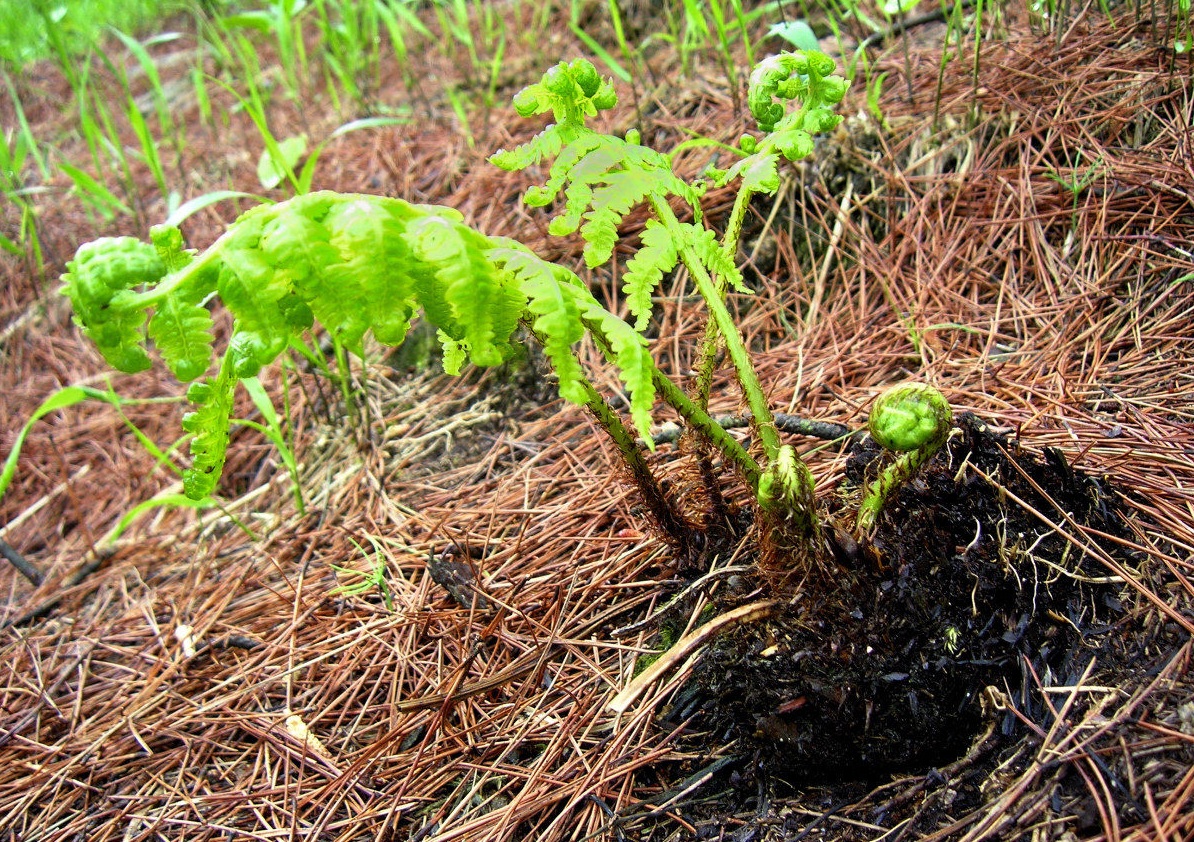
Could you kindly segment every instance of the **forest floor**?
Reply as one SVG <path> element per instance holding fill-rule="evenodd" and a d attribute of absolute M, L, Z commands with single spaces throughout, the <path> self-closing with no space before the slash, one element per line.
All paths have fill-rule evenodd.
<path fill-rule="evenodd" d="M 945 749 L 917 753 L 916 743 L 937 739 L 931 719 L 899 737 L 909 764 L 827 763 L 820 774 L 782 759 L 787 715 L 806 703 L 790 697 L 751 729 L 709 710 L 709 695 L 746 693 L 708 676 L 727 646 L 675 666 L 620 713 L 608 705 L 631 679 L 640 656 L 661 650 L 660 622 L 645 622 L 687 583 L 611 466 L 615 457 L 586 413 L 559 400 L 540 358 L 450 379 L 416 355 L 376 353 L 352 367 L 352 405 L 327 378 L 275 368 L 266 385 L 287 414 L 305 512 L 274 444 L 250 427 L 235 428 L 218 511 L 154 507 L 110 540 L 126 512 L 179 484 L 130 433 L 130 422 L 161 447 L 178 439 L 182 404 L 75 404 L 34 425 L 0 509 L 0 538 L 45 577 L 36 585 L 6 564 L 0 574 L 0 839 L 839 840 L 1177 840 L 1194 838 L 1194 253 L 1194 64 L 1174 52 L 1165 24 L 1122 8 L 1110 19 L 1089 7 L 1059 31 L 1031 26 L 1022 8 L 997 17 L 974 70 L 972 37 L 943 65 L 944 24 L 928 23 L 869 49 L 871 75 L 888 74 L 871 109 L 861 74 L 840 110 L 847 118 L 803 165 L 789 169 L 777 198 L 754 202 L 741 258 L 755 295 L 731 297 L 776 410 L 860 428 L 881 389 L 911 379 L 929 382 L 997 434 L 973 446 L 1003 472 L 990 499 L 1017 515 L 993 521 L 1005 570 L 1038 569 L 1024 591 L 1069 577 L 1094 601 L 1035 605 L 1041 647 L 1066 638 L 1064 658 L 1026 655 L 940 715 Z M 313 186 L 452 206 L 483 232 L 517 237 L 543 256 L 571 265 L 617 310 L 613 270 L 584 271 L 578 238 L 548 238 L 545 216 L 518 201 L 531 176 L 499 172 L 485 158 L 542 128 L 513 114 L 508 97 L 556 60 L 584 53 L 563 17 L 537 45 L 509 43 L 494 109 L 471 112 L 467 133 L 441 91 L 475 86 L 448 49 L 412 54 L 413 89 L 392 69 L 376 90 L 388 108 L 412 107 L 410 123 L 345 135 L 326 147 Z M 35 197 L 47 273 L 13 256 L 0 257 L 0 449 L 7 453 L 42 400 L 65 384 L 103 385 L 108 369 L 75 325 L 55 279 L 80 244 L 103 234 L 144 234 L 168 213 L 147 169 L 133 168 L 145 191 L 136 216 L 97 222 L 61 184 Z M 621 83 L 610 129 L 641 128 L 644 141 L 663 149 L 694 133 L 730 143 L 753 125 L 716 59 L 698 55 L 688 69 L 658 43 L 634 92 Z M 175 120 L 188 121 L 184 198 L 222 187 L 255 192 L 260 139 L 246 115 L 203 125 L 197 103 L 179 95 Z M 675 377 L 689 371 L 704 319 L 680 278 L 665 282 L 653 330 L 657 363 Z M 49 67 L 21 79 L 25 111 L 36 136 L 70 138 L 70 86 Z M 315 94 L 298 104 L 278 97 L 269 119 L 276 135 L 326 136 L 346 119 Z M 862 457 L 795 435 L 828 502 Z M 1016 463 L 1083 492 L 1115 522 L 1083 520 L 1045 488 L 1016 480 Z M 178 396 L 182 387 L 160 370 L 110 378 L 125 398 Z M 650 458 L 680 500 L 690 491 L 691 454 L 665 444 Z M 209 245 L 237 213 L 227 202 L 201 211 L 183 225 L 192 246 Z M 714 586 L 692 593 L 675 631 L 690 629 L 725 596 Z M 740 394 L 725 370 L 713 390 L 717 412 L 740 412 Z M 583 349 L 596 385 L 617 394 L 620 383 L 594 348 Z M 734 195 L 711 190 L 704 211 L 724 218 Z M 748 529 L 719 565 L 737 564 L 753 540 Z M 734 639 L 764 660 L 776 640 Z M 5 233 L 21 225 L 13 206 L 1 207 Z M 258 417 L 242 393 L 238 417 Z M 380 568 L 377 585 L 351 588 Z"/>

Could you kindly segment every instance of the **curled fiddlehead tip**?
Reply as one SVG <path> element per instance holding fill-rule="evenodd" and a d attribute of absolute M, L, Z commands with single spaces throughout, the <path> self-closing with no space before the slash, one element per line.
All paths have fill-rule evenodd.
<path fill-rule="evenodd" d="M 952 410 L 946 398 L 936 389 L 925 384 L 912 383 L 891 387 L 877 399 L 871 411 L 868 424 L 871 435 L 884 448 L 899 452 L 915 451 L 944 442 L 952 425 Z"/>
<path fill-rule="evenodd" d="M 841 118 L 827 108 L 840 102 L 848 86 L 847 80 L 832 74 L 836 68 L 833 59 L 817 51 L 796 51 L 777 54 L 758 63 L 751 73 L 748 90 L 748 105 L 762 132 L 798 133 L 805 135 L 810 132 L 825 131 L 837 125 Z M 804 145 L 789 141 L 780 151 L 793 161 L 808 154 Z M 790 122 L 785 116 L 786 108 L 780 100 L 800 100 L 802 104 Z M 812 113 L 817 115 L 809 125 L 802 125 Z"/>
<path fill-rule="evenodd" d="M 872 437 L 884 448 L 897 452 L 901 455 L 883 470 L 876 480 L 866 486 L 858 511 L 857 526 L 860 533 L 867 533 L 875 526 L 879 513 L 895 491 L 915 474 L 945 442 L 952 427 L 952 410 L 944 396 L 933 387 L 922 384 L 904 384 L 887 390 L 876 400 L 871 412 L 868 425 Z"/>
<path fill-rule="evenodd" d="M 143 285 L 154 284 L 162 278 L 166 269 L 154 247 L 131 237 L 109 237 L 96 240 L 80 247 L 63 276 L 62 293 L 71 299 L 76 319 L 110 364 L 121 371 L 134 372 L 148 368 L 151 362 L 144 348 L 144 326 L 148 314 L 141 306 L 127 303 L 132 291 Z"/>
<path fill-rule="evenodd" d="M 579 120 L 581 115 L 592 116 L 601 111 L 616 106 L 617 98 L 611 82 L 603 79 L 593 64 L 585 58 L 577 58 L 570 62 L 562 61 L 547 70 L 539 82 L 522 89 L 515 96 L 513 102 L 516 113 L 523 117 L 529 117 L 549 111 L 555 112 L 556 119 L 561 122 Z"/>

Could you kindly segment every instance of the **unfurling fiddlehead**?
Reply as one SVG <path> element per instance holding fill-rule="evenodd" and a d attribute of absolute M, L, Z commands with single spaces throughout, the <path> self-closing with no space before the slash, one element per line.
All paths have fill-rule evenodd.
<path fill-rule="evenodd" d="M 952 410 L 946 398 L 931 386 L 920 384 L 905 384 L 888 389 L 876 401 L 871 410 L 868 427 L 872 437 L 883 447 L 899 454 L 893 463 L 883 470 L 877 479 L 867 485 L 858 511 L 857 526 L 859 533 L 864 534 L 872 529 L 883 506 L 896 489 L 911 478 L 945 443 L 952 427 Z"/>

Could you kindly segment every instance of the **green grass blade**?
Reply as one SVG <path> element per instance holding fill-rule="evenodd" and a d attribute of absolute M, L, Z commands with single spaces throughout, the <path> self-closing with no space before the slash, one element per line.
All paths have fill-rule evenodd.
<path fill-rule="evenodd" d="M 163 86 L 155 63 L 143 44 L 115 27 L 110 27 L 110 31 L 123 43 L 136 60 L 149 83 L 160 128 L 163 134 L 172 135 L 174 128 Z M 159 43 L 180 37 L 178 33 L 165 33 L 154 38 L 154 42 Z"/>
<path fill-rule="evenodd" d="M 335 139 L 358 130 L 382 127 L 403 124 L 409 122 L 408 117 L 377 117 L 363 118 L 341 125 L 311 151 L 298 176 L 298 194 L 305 194 L 310 192 L 313 181 L 315 168 L 326 145 Z"/>
<path fill-rule="evenodd" d="M 131 216 L 134 213 L 132 209 L 92 176 L 68 163 L 62 161 L 59 165 L 61 170 L 71 178 L 73 185 L 72 191 L 81 196 L 107 220 L 113 219 L 117 213 Z"/>
<path fill-rule="evenodd" d="M 130 96 L 127 102 L 127 113 L 130 124 L 141 146 L 143 160 L 146 162 L 163 198 L 168 198 L 169 191 L 158 148 L 158 143 L 135 102 Z"/>
<path fill-rule="evenodd" d="M 0 473 L 0 498 L 2 498 L 14 476 L 22 447 L 33 426 L 45 416 L 58 410 L 67 408 L 87 400 L 99 400 L 114 407 L 142 445 L 155 459 L 173 469 L 173 465 L 168 453 L 164 452 L 125 416 L 121 408 L 127 405 L 170 403 L 178 402 L 176 398 L 129 399 L 121 397 L 109 386 L 106 391 L 86 386 L 66 386 L 53 393 L 42 402 L 22 427 Z"/>
<path fill-rule="evenodd" d="M 301 480 L 296 459 L 283 430 L 276 409 L 258 378 L 253 377 L 242 380 L 243 385 L 265 422 L 265 425 L 243 420 L 234 422 L 257 430 L 267 436 L 277 448 L 279 455 L 291 476 L 293 491 L 298 511 L 301 515 L 306 513 L 301 487 Z"/>
<path fill-rule="evenodd" d="M 242 191 L 232 190 L 218 190 L 206 193 L 191 199 L 178 206 L 168 217 L 163 224 L 168 227 L 178 227 L 187 219 L 201 210 L 223 201 L 235 199 L 251 199 L 254 203 L 263 204 L 270 204 L 272 200 L 259 195 Z"/>
<path fill-rule="evenodd" d="M 50 170 L 45 158 L 30 127 L 23 109 L 14 83 L 8 73 L 4 72 L 5 85 L 8 89 L 20 130 L 20 136 L 24 139 L 23 143 L 28 152 L 35 162 L 43 181 L 48 181 L 50 177 Z"/>
<path fill-rule="evenodd" d="M 108 400 L 107 395 L 103 392 L 89 387 L 75 386 L 67 386 L 50 395 L 33 413 L 20 430 L 4 464 L 3 470 L 0 474 L 0 499 L 4 495 L 15 474 L 20 452 L 27 437 L 36 423 L 45 416 L 60 409 L 69 407 L 89 399 Z"/>
<path fill-rule="evenodd" d="M 145 500 L 128 511 L 105 538 L 105 543 L 114 544 L 140 515 L 154 508 L 186 508 L 199 509 L 218 508 L 221 503 L 211 496 L 194 501 L 182 494 L 174 493 L 167 493 Z M 257 539 L 250 529 L 238 519 L 233 516 L 232 521 L 252 540 Z"/>

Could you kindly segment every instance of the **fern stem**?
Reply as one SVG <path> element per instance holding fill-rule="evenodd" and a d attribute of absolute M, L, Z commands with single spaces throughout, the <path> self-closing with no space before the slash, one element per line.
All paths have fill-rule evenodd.
<path fill-rule="evenodd" d="M 923 451 L 919 450 L 900 453 L 895 461 L 880 473 L 877 478 L 865 486 L 864 494 L 857 511 L 856 530 L 859 535 L 866 535 L 872 530 L 885 503 L 895 490 L 915 474 L 935 452 L 936 448 Z"/>
<path fill-rule="evenodd" d="M 702 432 L 724 456 L 736 464 L 751 490 L 757 493 L 762 470 L 758 464 L 735 438 L 701 407 L 663 373 L 657 370 L 653 376 L 653 381 L 658 392 L 665 402 L 677 410 L 691 428 Z"/>
<path fill-rule="evenodd" d="M 233 237 L 237 232 L 234 225 L 193 260 L 169 274 L 153 287 L 141 292 L 131 292 L 112 304 L 130 312 L 158 306 L 176 290 L 184 286 L 199 273 L 217 263 L 221 258 L 221 246 Z"/>
<path fill-rule="evenodd" d="M 697 404 L 707 410 L 710 395 L 720 332 L 715 321 L 711 318 L 707 323 L 698 356 L 696 383 L 694 393 Z M 746 209 L 755 191 L 743 186 L 738 193 L 724 232 L 722 246 L 732 261 L 736 256 Z M 725 278 L 717 278 L 718 299 L 724 301 L 728 285 Z"/>
<path fill-rule="evenodd" d="M 677 411 L 692 429 L 701 431 L 725 457 L 736 464 L 752 491 L 757 492 L 762 470 L 756 461 L 737 440 L 732 437 L 722 425 L 692 399 L 657 367 L 652 367 L 652 381 L 659 396 Z M 614 360 L 615 356 L 599 321 L 582 318 L 586 328 L 607 359 Z"/>
<path fill-rule="evenodd" d="M 692 530 L 675 511 L 668 501 L 646 462 L 635 437 L 626 426 L 620 417 L 586 377 L 579 381 L 586 395 L 585 405 L 619 450 L 625 465 L 631 474 L 653 521 L 662 531 L 669 542 L 683 555 L 687 555 Z"/>
<path fill-rule="evenodd" d="M 681 258 L 708 307 L 713 320 L 726 343 L 726 348 L 756 423 L 765 459 L 770 463 L 778 456 L 780 441 L 773 417 L 745 344 L 723 299 L 701 260 L 690 246 L 684 245 L 680 247 Z M 653 209 L 672 235 L 677 245 L 685 241 L 678 219 L 665 199 L 653 196 L 651 200 Z"/>

